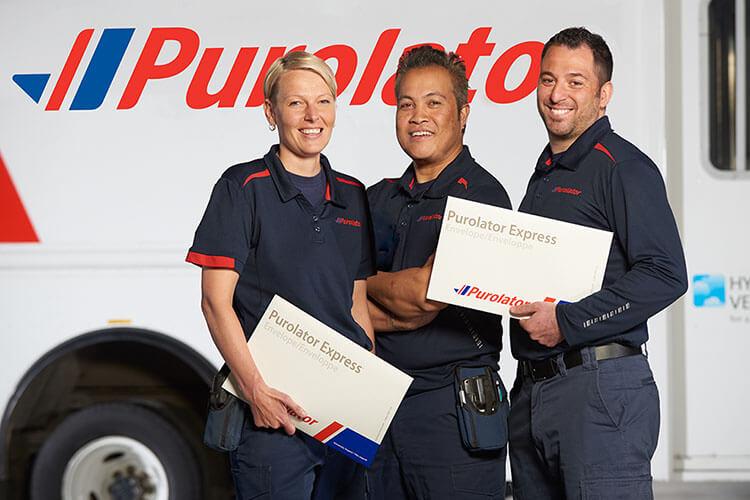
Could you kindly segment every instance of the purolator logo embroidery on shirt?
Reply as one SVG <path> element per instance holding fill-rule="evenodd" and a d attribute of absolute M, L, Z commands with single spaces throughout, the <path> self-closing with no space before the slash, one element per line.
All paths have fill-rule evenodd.
<path fill-rule="evenodd" d="M 575 196 L 578 196 L 583 192 L 579 189 L 578 189 L 571 187 L 566 187 L 556 186 L 553 190 L 554 193 L 560 193 L 567 194 Z"/>
<path fill-rule="evenodd" d="M 442 214 L 436 213 L 437 214 L 428 215 L 424 215 L 420 216 L 417 220 L 417 222 L 424 222 L 436 220 L 442 220 L 443 217 Z"/>
<path fill-rule="evenodd" d="M 338 224 L 350 226 L 359 228 L 362 224 L 359 220 L 342 217 L 339 217 L 334 221 Z"/>

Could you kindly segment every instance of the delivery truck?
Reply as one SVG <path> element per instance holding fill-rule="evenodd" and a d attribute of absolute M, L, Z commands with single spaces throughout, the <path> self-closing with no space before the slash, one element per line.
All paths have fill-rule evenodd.
<path fill-rule="evenodd" d="M 746 386 L 750 333 L 750 237 L 747 220 L 750 209 L 748 35 L 750 10 L 744 0 L 606 0 L 435 3 L 381 2 L 167 2 L 67 2 L 5 0 L 0 5 L 0 356 L 0 475 L 7 499 L 98 498 L 190 499 L 227 497 L 232 490 L 226 457 L 201 445 L 209 382 L 221 362 L 200 312 L 200 270 L 184 260 L 214 183 L 228 166 L 262 156 L 276 140 L 262 114 L 262 80 L 271 62 L 291 50 L 309 50 L 333 67 L 339 88 L 336 129 L 325 153 L 335 167 L 370 185 L 384 177 L 398 177 L 409 162 L 395 140 L 393 81 L 398 58 L 408 47 L 428 43 L 459 53 L 466 63 L 471 89 L 471 111 L 465 138 L 474 157 L 503 183 L 517 208 L 539 153 L 548 141 L 534 98 L 543 43 L 563 27 L 584 26 L 605 36 L 614 54 L 614 96 L 607 112 L 616 131 L 646 152 L 661 169 L 684 242 L 691 282 L 687 296 L 651 320 L 647 350 L 661 394 L 661 435 L 652 470 L 656 481 L 750 480 L 750 439 L 744 428 L 750 408 Z M 502 354 L 502 376 L 512 384 L 516 365 L 506 349 Z"/>

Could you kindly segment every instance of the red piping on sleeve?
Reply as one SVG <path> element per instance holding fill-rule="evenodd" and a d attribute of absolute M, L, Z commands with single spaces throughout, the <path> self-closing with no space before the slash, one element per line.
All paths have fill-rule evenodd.
<path fill-rule="evenodd" d="M 362 187 L 364 186 L 358 182 L 339 177 L 336 177 L 336 180 L 342 183 L 355 186 Z"/>
<path fill-rule="evenodd" d="M 270 176 L 270 173 L 268 169 L 264 169 L 264 170 L 251 174 L 247 177 L 243 183 L 243 187 L 247 184 L 252 180 L 256 178 L 259 178 L 266 177 Z"/>
<path fill-rule="evenodd" d="M 616 163 L 616 161 L 612 155 L 608 150 L 608 149 L 601 144 L 602 143 L 597 143 L 593 148 L 602 152 L 608 156 L 612 161 Z"/>
<path fill-rule="evenodd" d="M 190 251 L 186 258 L 186 262 L 192 263 L 202 267 L 234 269 L 235 267 L 235 259 L 233 258 L 222 256 L 212 256 Z"/>

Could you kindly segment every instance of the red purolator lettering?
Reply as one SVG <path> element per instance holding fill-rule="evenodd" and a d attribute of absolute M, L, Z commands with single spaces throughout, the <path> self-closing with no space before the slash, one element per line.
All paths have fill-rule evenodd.
<path fill-rule="evenodd" d="M 282 46 L 271 47 L 261 70 L 248 99 L 245 106 L 248 107 L 255 107 L 260 106 L 264 103 L 265 97 L 263 91 L 263 83 L 269 68 L 278 58 L 282 57 L 288 52 L 303 51 L 306 49 L 306 45 L 301 45 L 294 47 L 287 52 L 286 48 Z"/>
<path fill-rule="evenodd" d="M 239 52 L 223 86 L 215 93 L 208 93 L 208 86 L 224 49 L 220 48 L 206 48 L 188 88 L 186 96 L 186 102 L 189 107 L 195 109 L 202 109 L 207 108 L 217 103 L 219 108 L 233 107 L 251 66 L 258 51 L 258 47 L 242 47 Z"/>
<path fill-rule="evenodd" d="M 383 31 L 379 37 L 362 75 L 359 83 L 350 102 L 350 105 L 362 105 L 369 101 L 381 76 L 386 63 L 392 51 L 401 30 L 396 28 Z"/>
<path fill-rule="evenodd" d="M 526 97 L 535 89 L 540 71 L 541 53 L 544 45 L 537 41 L 526 41 L 518 44 L 510 48 L 501 55 L 493 66 L 488 75 L 485 88 L 487 97 L 492 101 L 499 104 L 506 104 L 518 101 Z M 522 56 L 530 56 L 531 62 L 527 74 L 522 82 L 515 89 L 509 90 L 505 87 L 505 82 L 508 72 L 515 61 Z"/>
<path fill-rule="evenodd" d="M 334 58 L 337 62 L 335 76 L 337 87 L 337 96 L 344 92 L 346 88 L 350 83 L 356 70 L 357 64 L 357 55 L 355 50 L 351 46 L 339 44 L 323 47 L 314 54 L 325 61 Z"/>
<path fill-rule="evenodd" d="M 197 52 L 200 40 L 196 32 L 187 28 L 171 27 L 169 28 L 153 28 L 150 33 L 119 103 L 116 109 L 129 109 L 137 104 L 148 80 L 168 78 L 183 72 L 193 60 Z M 179 45 L 179 51 L 173 60 L 164 64 L 155 64 L 164 45 L 168 41 L 176 41 Z"/>
<path fill-rule="evenodd" d="M 396 73 L 394 73 L 386 82 L 382 90 L 381 95 L 382 100 L 386 105 L 396 106 L 395 85 Z M 435 43 L 421 43 L 406 47 L 402 52 L 402 55 L 407 52 L 413 49 L 421 46 L 428 45 L 440 50 L 445 50 L 442 45 Z"/>
<path fill-rule="evenodd" d="M 485 56 L 489 56 L 492 52 L 496 44 L 486 42 L 491 31 L 491 27 L 481 27 L 474 30 L 466 43 L 459 44 L 455 52 L 463 59 L 466 67 L 466 76 L 469 81 L 473 72 L 480 57 Z M 468 102 L 471 102 L 476 92 L 475 88 L 468 91 Z"/>

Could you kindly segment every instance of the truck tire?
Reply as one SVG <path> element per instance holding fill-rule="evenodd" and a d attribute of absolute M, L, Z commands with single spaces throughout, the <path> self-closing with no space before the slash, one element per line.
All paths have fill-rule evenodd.
<path fill-rule="evenodd" d="M 173 425 L 152 410 L 131 403 L 108 403 L 94 405 L 69 415 L 51 434 L 40 449 L 32 468 L 30 491 L 32 500 L 46 500 L 55 499 L 70 500 L 81 498 L 96 500 L 197 500 L 202 497 L 200 469 L 191 448 Z"/>

